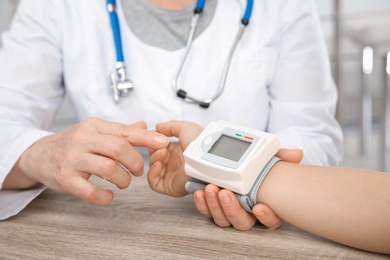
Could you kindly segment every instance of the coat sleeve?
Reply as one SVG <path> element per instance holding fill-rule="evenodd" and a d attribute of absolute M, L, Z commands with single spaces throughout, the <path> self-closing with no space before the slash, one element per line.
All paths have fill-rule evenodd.
<path fill-rule="evenodd" d="M 20 3 L 9 31 L 3 33 L 2 38 L 3 46 L 0 50 L 0 134 L 0 180 L 0 186 L 22 153 L 37 140 L 52 133 L 47 131 L 64 96 L 64 92 L 62 76 L 61 43 L 60 33 L 61 27 L 57 14 L 55 1 L 47 0 L 30 1 L 26 0 Z M 17 196 L 5 191 L 0 191 L 0 211 L 4 211 L 5 208 L 9 209 L 9 205 L 1 205 L 8 201 L 5 196 L 9 198 L 13 196 L 17 200 L 24 200 L 24 202 L 14 204 L 16 208 L 7 212 L 16 212 L 29 203 L 41 190 L 19 192 Z"/>
<path fill-rule="evenodd" d="M 16 215 L 24 208 L 34 199 L 46 189 L 43 185 L 39 185 L 36 187 L 28 190 L 20 191 L 6 190 L 8 191 L 0 191 L 0 221 L 5 220 L 11 217 Z"/>
<path fill-rule="evenodd" d="M 270 114 L 268 131 L 276 134 L 281 138 L 282 146 L 290 148 L 299 148 L 304 150 L 304 158 L 302 162 L 318 165 L 337 165 L 341 162 L 343 150 L 343 140 L 341 128 L 335 117 L 335 111 L 337 99 L 337 90 L 332 78 L 328 53 L 316 8 L 313 1 L 301 0 L 279 1 L 280 29 L 280 40 L 279 44 L 280 54 L 274 77 L 270 85 Z"/>
<path fill-rule="evenodd" d="M 62 82 L 62 68 L 60 42 L 60 25 L 56 15 L 56 8 L 49 0 L 27 1 L 21 1 L 9 31 L 4 33 L 2 38 L 3 46 L 0 52 L 0 133 L 2 137 L 0 141 L 0 184 L 2 182 L 17 160 L 26 149 L 38 139 L 51 133 L 46 131 L 52 122 L 56 111 L 61 103 L 64 95 L 64 90 Z"/>

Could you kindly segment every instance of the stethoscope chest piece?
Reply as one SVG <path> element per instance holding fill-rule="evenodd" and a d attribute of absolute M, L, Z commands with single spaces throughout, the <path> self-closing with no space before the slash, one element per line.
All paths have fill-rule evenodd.
<path fill-rule="evenodd" d="M 116 71 L 112 72 L 110 76 L 111 76 L 111 86 L 113 93 L 113 97 L 116 104 L 119 102 L 119 98 L 122 97 L 126 96 L 132 91 L 134 87 L 133 82 L 128 79 L 126 75 L 125 65 L 124 62 L 116 62 Z"/>
<path fill-rule="evenodd" d="M 122 46 L 120 31 L 119 20 L 116 11 L 116 0 L 107 0 L 107 7 L 110 17 L 114 39 L 116 51 L 117 60 L 115 64 L 115 71 L 110 74 L 111 83 L 111 87 L 113 92 L 113 97 L 116 104 L 118 104 L 120 98 L 128 95 L 133 89 L 133 85 L 132 81 L 128 78 L 126 74 L 126 70 Z"/>

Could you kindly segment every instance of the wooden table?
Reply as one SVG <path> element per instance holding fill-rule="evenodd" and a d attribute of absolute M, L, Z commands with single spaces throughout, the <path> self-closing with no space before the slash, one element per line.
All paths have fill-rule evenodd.
<path fill-rule="evenodd" d="M 132 183 L 128 189 L 115 191 L 115 198 L 110 206 L 104 207 L 93 206 L 74 197 L 47 190 L 18 215 L 6 221 L 0 222 L 0 259 L 252 259 L 256 258 L 291 259 L 390 259 L 388 256 L 361 251 L 317 237 L 285 223 L 282 227 L 276 230 L 269 230 L 259 225 L 246 232 L 241 232 L 231 228 L 219 228 L 212 221 L 198 214 L 190 195 L 184 198 L 174 198 L 155 193 L 149 188 L 145 177 L 133 178 Z M 114 188 L 108 183 L 102 183 L 107 187 Z"/>

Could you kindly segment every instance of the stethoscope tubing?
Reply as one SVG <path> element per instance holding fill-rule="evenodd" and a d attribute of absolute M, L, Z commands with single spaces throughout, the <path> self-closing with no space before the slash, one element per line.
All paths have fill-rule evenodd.
<path fill-rule="evenodd" d="M 117 62 L 124 62 L 124 58 L 122 45 L 120 27 L 118 16 L 116 10 L 116 0 L 107 0 L 107 6 L 110 17 L 114 39 L 116 50 Z"/>
<path fill-rule="evenodd" d="M 251 17 L 253 6 L 253 0 L 247 0 L 245 12 L 241 20 L 241 25 L 233 43 L 223 69 L 223 72 L 221 76 L 219 85 L 215 95 L 209 98 L 203 99 L 199 99 L 187 94 L 187 92 L 179 88 L 177 83 L 191 47 L 200 15 L 203 11 L 205 3 L 205 0 L 197 0 L 197 1 L 194 11 L 194 15 L 191 21 L 190 30 L 184 52 L 172 79 L 172 87 L 178 96 L 188 102 L 198 104 L 204 108 L 208 108 L 210 104 L 222 94 L 224 89 L 231 62 L 239 41 L 243 34 L 244 30 L 249 23 Z M 114 99 L 117 104 L 119 98 L 119 94 L 128 94 L 133 87 L 132 83 L 126 76 L 125 61 L 123 53 L 119 20 L 116 10 L 116 0 L 107 0 L 107 8 L 109 13 L 115 45 L 116 53 L 116 64 L 117 76 L 113 76 L 116 74 L 111 74 L 111 79 L 113 84 L 113 88 L 118 88 L 118 85 L 128 85 L 127 89 L 114 89 Z M 119 82 L 117 82 L 116 77 L 118 77 Z"/>
<path fill-rule="evenodd" d="M 199 99 L 192 96 L 182 89 L 178 88 L 178 80 L 191 48 L 193 39 L 198 22 L 200 14 L 203 10 L 205 2 L 204 0 L 198 0 L 191 23 L 190 31 L 185 49 L 182 57 L 172 79 L 172 89 L 176 92 L 177 96 L 185 100 L 186 102 L 198 104 L 204 108 L 208 108 L 212 102 L 218 98 L 222 94 L 226 84 L 226 81 L 230 66 L 232 60 L 236 49 L 246 27 L 249 23 L 251 16 L 253 8 L 253 0 L 247 0 L 247 4 L 245 12 L 243 17 L 241 20 L 241 25 L 230 50 L 229 54 L 225 63 L 218 87 L 216 93 L 212 97 L 204 99 Z"/>
<path fill-rule="evenodd" d="M 248 0 L 247 3 L 246 9 L 242 20 L 247 22 L 248 24 L 251 17 L 253 8 L 253 0 Z"/>
<path fill-rule="evenodd" d="M 200 9 L 203 10 L 205 4 L 205 0 L 198 0 L 196 4 L 196 9 Z"/>

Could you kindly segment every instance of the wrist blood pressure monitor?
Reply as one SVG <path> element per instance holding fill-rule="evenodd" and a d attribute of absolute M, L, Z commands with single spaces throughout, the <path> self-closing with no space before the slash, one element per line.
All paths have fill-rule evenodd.
<path fill-rule="evenodd" d="M 211 183 L 223 188 L 233 191 L 243 207 L 249 212 L 256 203 L 256 198 L 257 192 L 262 182 L 273 165 L 281 159 L 274 156 L 279 149 L 279 139 L 274 135 L 223 121 L 216 121 L 209 124 L 203 131 L 187 148 L 184 152 L 186 174 L 190 177 L 190 181 L 186 183 L 186 188 L 187 192 L 192 193 L 200 189 L 204 189 L 207 184 Z"/>

